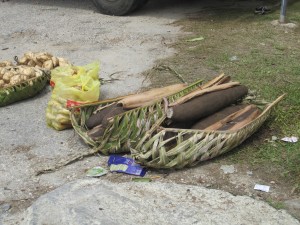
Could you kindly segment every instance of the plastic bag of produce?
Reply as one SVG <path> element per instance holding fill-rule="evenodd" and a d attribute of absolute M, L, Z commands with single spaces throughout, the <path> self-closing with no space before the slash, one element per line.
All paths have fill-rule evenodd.
<path fill-rule="evenodd" d="M 58 67 L 52 70 L 51 73 L 51 79 L 50 83 L 52 87 L 54 87 L 56 82 L 58 82 L 60 79 L 71 76 L 75 78 L 74 79 L 82 74 L 86 74 L 87 76 L 92 78 L 96 80 L 98 79 L 99 65 L 99 63 L 97 62 L 93 62 L 93 63 L 85 65 L 86 66 L 77 66 L 69 65 L 61 67 Z"/>
<path fill-rule="evenodd" d="M 94 63 L 81 67 L 78 66 L 74 67 L 70 66 L 56 68 L 52 74 L 51 72 L 52 77 L 51 80 L 54 88 L 46 112 L 46 120 L 48 125 L 53 128 L 57 130 L 61 130 L 71 128 L 70 113 L 68 109 L 68 102 L 72 102 L 72 105 L 76 105 L 96 101 L 99 99 L 100 91 L 100 82 L 98 77 L 99 69 L 99 63 Z M 76 73 L 70 72 L 72 71 L 76 71 Z"/>

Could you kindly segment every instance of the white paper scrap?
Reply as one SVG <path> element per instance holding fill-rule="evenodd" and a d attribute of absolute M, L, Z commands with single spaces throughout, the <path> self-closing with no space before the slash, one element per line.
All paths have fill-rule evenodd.
<path fill-rule="evenodd" d="M 298 137 L 297 137 L 291 136 L 293 137 L 285 137 L 280 140 L 287 142 L 294 143 L 298 142 Z"/>
<path fill-rule="evenodd" d="M 265 192 L 269 192 L 270 188 L 270 186 L 263 185 L 257 184 L 256 184 L 254 188 L 256 190 L 262 191 Z"/>

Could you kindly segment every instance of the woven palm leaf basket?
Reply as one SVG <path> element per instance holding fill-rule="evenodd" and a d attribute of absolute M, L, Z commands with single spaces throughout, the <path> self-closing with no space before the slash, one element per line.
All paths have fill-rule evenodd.
<path fill-rule="evenodd" d="M 86 122 L 96 110 L 100 111 L 124 98 L 126 96 L 117 98 L 74 107 L 71 112 L 71 121 L 74 129 L 84 141 L 86 143 L 92 147 L 95 151 L 106 155 L 120 153 L 126 153 L 130 152 L 130 148 L 135 146 L 138 142 L 140 138 L 144 136 L 158 120 L 164 116 L 165 110 L 164 100 L 160 99 L 150 105 L 133 109 L 112 117 L 109 121 L 103 135 L 97 140 L 92 139 L 88 134 L 89 130 L 86 125 Z M 168 102 L 173 102 L 196 89 L 201 85 L 202 81 L 200 80 L 179 91 L 167 97 L 166 98 Z"/>
<path fill-rule="evenodd" d="M 177 169 L 190 166 L 193 166 L 200 162 L 208 160 L 227 152 L 239 145 L 260 128 L 270 115 L 271 111 L 284 96 L 284 95 L 278 98 L 273 102 L 265 105 L 260 115 L 252 121 L 239 129 L 231 131 L 219 131 L 197 130 L 187 129 L 165 128 L 162 125 L 167 118 L 166 113 L 161 117 L 135 146 L 131 148 L 131 153 L 136 162 L 144 166 L 151 168 L 168 169 L 172 168 Z"/>
<path fill-rule="evenodd" d="M 36 68 L 32 68 L 34 74 L 36 74 L 31 77 L 25 80 L 21 80 L 17 83 L 13 85 L 7 85 L 4 87 L 0 87 L 0 107 L 2 107 L 18 101 L 20 101 L 34 96 L 40 92 L 45 87 L 47 83 L 50 79 L 50 72 L 46 72 L 43 70 Z M 25 66 L 11 66 L 7 68 L 7 71 L 19 71 L 20 68 L 24 69 Z"/>

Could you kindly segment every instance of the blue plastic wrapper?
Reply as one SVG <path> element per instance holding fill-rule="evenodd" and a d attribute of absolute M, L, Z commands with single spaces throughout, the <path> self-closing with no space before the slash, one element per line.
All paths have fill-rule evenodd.
<path fill-rule="evenodd" d="M 110 166 L 110 171 L 113 172 L 117 172 L 129 174 L 143 177 L 146 173 L 146 168 L 141 167 L 138 163 L 137 165 L 132 158 L 128 158 L 116 155 L 111 155 L 109 158 L 108 163 L 109 168 Z"/>

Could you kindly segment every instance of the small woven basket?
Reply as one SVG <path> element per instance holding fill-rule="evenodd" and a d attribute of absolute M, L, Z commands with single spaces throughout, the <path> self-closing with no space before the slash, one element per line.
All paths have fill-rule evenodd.
<path fill-rule="evenodd" d="M 136 162 L 147 167 L 160 169 L 181 168 L 189 166 L 193 166 L 202 161 L 205 161 L 213 158 L 231 150 L 240 144 L 260 128 L 270 115 L 271 111 L 277 103 L 281 101 L 284 95 L 277 98 L 273 103 L 265 105 L 263 112 L 254 120 L 240 129 L 233 131 L 213 131 L 165 128 L 160 126 L 166 118 L 166 116 L 161 117 L 135 146 L 131 148 L 131 153 Z M 166 133 L 172 133 L 171 137 Z"/>
<path fill-rule="evenodd" d="M 2 107 L 18 101 L 20 101 L 34 96 L 44 89 L 47 83 L 50 79 L 50 74 L 46 72 L 42 69 L 41 71 L 43 75 L 38 77 L 32 78 L 28 80 L 9 87 L 4 88 L 0 88 L 0 107 Z"/>
<path fill-rule="evenodd" d="M 96 150 L 106 155 L 110 154 L 130 152 L 130 148 L 134 147 L 145 134 L 158 120 L 164 117 L 165 113 L 164 104 L 164 100 L 162 99 L 151 105 L 134 109 L 131 110 L 113 117 L 109 122 L 107 127 L 103 135 L 99 140 L 95 141 L 86 134 L 88 130 L 85 124 L 87 120 L 95 110 L 117 102 L 125 97 L 117 98 L 76 107 L 71 112 L 71 119 L 72 125 L 76 132 L 81 136 L 84 141 Z M 167 97 L 167 101 L 171 103 L 196 89 L 201 85 L 202 81 L 200 80 L 180 91 Z"/>

